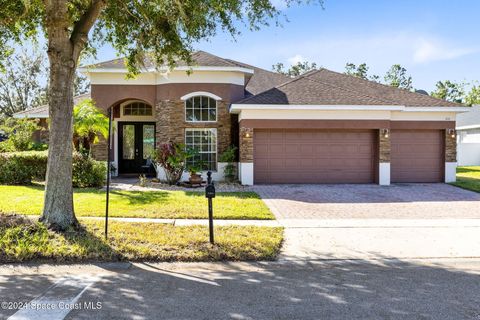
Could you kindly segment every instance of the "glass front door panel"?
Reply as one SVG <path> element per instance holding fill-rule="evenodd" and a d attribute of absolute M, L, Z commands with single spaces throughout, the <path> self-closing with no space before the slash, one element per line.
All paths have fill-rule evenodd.
<path fill-rule="evenodd" d="M 155 146 L 155 126 L 153 125 L 143 125 L 143 159 L 147 159 L 153 157 L 153 154 Z"/>
<path fill-rule="evenodd" d="M 133 125 L 124 125 L 123 128 L 123 134 L 122 138 L 123 144 L 123 153 L 122 158 L 126 160 L 133 160 L 135 157 L 135 126 Z"/>

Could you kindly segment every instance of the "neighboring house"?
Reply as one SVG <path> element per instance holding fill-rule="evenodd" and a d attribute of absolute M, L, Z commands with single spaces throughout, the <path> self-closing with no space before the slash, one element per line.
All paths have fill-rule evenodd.
<path fill-rule="evenodd" d="M 23 118 L 38 119 L 38 125 L 43 129 L 34 132 L 33 137 L 34 142 L 41 143 L 48 143 L 48 125 L 49 111 L 48 105 L 43 105 L 38 107 L 22 111 L 14 114 L 13 117 L 16 118 Z M 79 95 L 74 97 L 74 104 L 77 104 L 85 99 L 90 98 L 90 92 L 85 94 Z"/>
<path fill-rule="evenodd" d="M 457 115 L 456 130 L 457 128 L 457 143 L 458 165 L 463 166 L 480 166 L 480 105 L 471 106 L 471 111 Z"/>
<path fill-rule="evenodd" d="M 123 59 L 108 61 L 80 69 L 90 78 L 92 98 L 101 109 L 112 109 L 115 127 L 113 138 L 113 160 L 120 174 L 141 172 L 141 166 L 156 147 L 171 140 L 200 150 L 202 159 L 214 173 L 214 179 L 221 180 L 224 164 L 217 161 L 220 154 L 231 144 L 239 147 L 239 178 L 242 184 L 281 183 L 378 183 L 386 186 L 392 182 L 447 182 L 455 180 L 456 156 L 455 121 L 457 113 L 469 110 L 460 105 L 323 69 L 312 71 L 294 79 L 252 66 L 200 51 L 193 54 L 194 66 L 190 67 L 179 61 L 173 70 L 155 68 L 147 61 L 146 69 L 134 79 L 127 79 Z M 99 144 L 95 148 L 106 151 L 105 144 Z"/>

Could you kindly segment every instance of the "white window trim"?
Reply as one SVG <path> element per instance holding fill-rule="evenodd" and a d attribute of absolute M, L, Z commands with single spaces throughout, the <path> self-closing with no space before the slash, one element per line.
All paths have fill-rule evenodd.
<path fill-rule="evenodd" d="M 187 139 L 187 131 L 207 130 L 212 130 L 213 133 L 214 131 L 215 137 L 215 152 L 216 158 L 215 156 L 216 161 L 215 165 L 216 169 L 214 170 L 209 170 L 212 172 L 217 172 L 218 170 L 218 162 L 219 164 L 218 157 L 218 133 L 217 128 L 185 128 L 184 137 L 185 146 L 187 146 L 186 137 Z M 201 172 L 207 172 L 205 170 Z"/>
<path fill-rule="evenodd" d="M 218 101 L 221 101 L 222 99 L 222 98 L 212 93 L 203 91 L 196 91 L 198 92 L 193 92 L 185 95 L 180 98 L 181 100 L 185 101 L 193 97 L 198 96 L 205 96 L 209 97 Z"/>
<path fill-rule="evenodd" d="M 214 97 L 202 94 L 196 94 L 189 97 L 189 98 L 185 100 L 184 101 L 184 118 L 185 122 L 190 123 L 217 123 L 218 121 L 218 103 L 216 102 L 220 101 L 214 98 Z M 186 103 L 188 99 L 196 97 L 198 96 L 206 96 L 215 100 L 215 120 L 202 121 L 188 120 L 187 121 L 187 116 Z M 200 93 L 202 92 L 198 92 L 196 93 Z"/>

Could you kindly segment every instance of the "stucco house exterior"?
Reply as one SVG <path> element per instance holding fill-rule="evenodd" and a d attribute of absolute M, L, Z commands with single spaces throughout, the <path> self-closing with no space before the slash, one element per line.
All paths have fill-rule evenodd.
<path fill-rule="evenodd" d="M 457 144 L 458 164 L 461 166 L 480 166 L 480 105 L 475 105 L 470 108 L 470 111 L 458 115 L 456 124 L 457 136 Z"/>
<path fill-rule="evenodd" d="M 455 169 L 457 164 L 455 126 L 457 114 L 469 110 L 462 105 L 441 100 L 425 95 L 387 86 L 324 69 L 312 71 L 293 79 L 283 75 L 200 51 L 193 53 L 194 65 L 190 67 L 179 61 L 174 69 L 162 69 L 146 63 L 146 69 L 133 79 L 127 79 L 123 58 L 81 68 L 91 81 L 91 97 L 102 110 L 112 109 L 115 124 L 112 139 L 114 163 L 119 174 L 138 173 L 149 154 L 162 143 L 173 141 L 198 149 L 208 168 L 214 172 L 214 179 L 221 180 L 224 163 L 218 161 L 219 155 L 230 145 L 238 146 L 239 181 L 244 185 L 286 183 L 377 183 L 383 185 L 401 182 L 449 182 L 455 180 Z M 95 157 L 106 159 L 105 143 L 96 146 Z"/>

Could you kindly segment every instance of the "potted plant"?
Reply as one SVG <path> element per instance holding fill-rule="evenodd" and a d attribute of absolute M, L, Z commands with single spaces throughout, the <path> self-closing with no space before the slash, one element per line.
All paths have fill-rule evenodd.
<path fill-rule="evenodd" d="M 190 174 L 189 181 L 192 184 L 201 184 L 202 182 L 202 178 L 201 174 L 200 174 L 203 168 L 203 161 L 195 161 L 195 163 L 189 165 L 188 168 L 187 168 Z"/>

